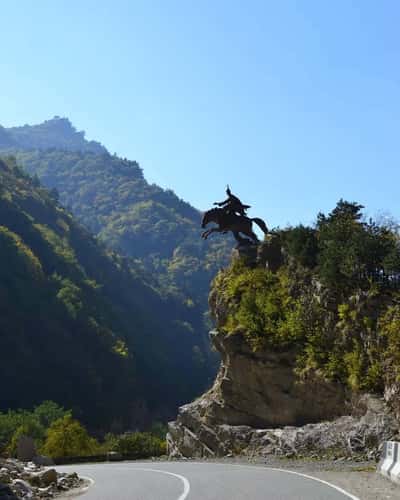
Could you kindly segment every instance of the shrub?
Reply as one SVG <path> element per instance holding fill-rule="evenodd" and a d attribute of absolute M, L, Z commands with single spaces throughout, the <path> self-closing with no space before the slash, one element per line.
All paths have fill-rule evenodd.
<path fill-rule="evenodd" d="M 52 457 L 81 456 L 88 456 L 93 455 L 99 452 L 100 446 L 94 438 L 90 437 L 86 430 L 78 421 L 73 419 L 70 414 L 53 422 L 47 432 L 47 436 L 46 441 L 42 449 L 43 453 Z"/>
<path fill-rule="evenodd" d="M 133 433 L 128 433 L 119 437 L 113 447 L 113 451 L 117 451 L 123 455 L 126 455 L 132 458 L 146 458 L 154 456 L 160 456 L 166 453 L 166 442 L 153 434 L 145 432 L 137 432 Z"/>

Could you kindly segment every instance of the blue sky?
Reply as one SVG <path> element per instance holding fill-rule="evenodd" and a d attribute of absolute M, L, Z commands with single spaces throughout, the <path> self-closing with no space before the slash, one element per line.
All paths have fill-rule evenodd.
<path fill-rule="evenodd" d="M 148 180 L 173 189 L 180 196 L 202 209 L 223 198 L 226 182 L 246 202 L 252 205 L 250 215 L 264 217 L 270 226 L 313 222 L 318 211 L 330 211 L 340 197 L 366 205 L 369 216 L 387 210 L 400 219 L 400 141 L 399 137 L 400 119 L 400 3 L 396 1 L 343 0 L 205 1 L 65 1 L 20 0 L 2 4 L 0 103 L 0 123 L 4 126 L 38 123 L 55 115 L 68 116 L 79 130 L 85 130 L 89 139 L 99 140 L 111 151 L 140 163 Z"/>

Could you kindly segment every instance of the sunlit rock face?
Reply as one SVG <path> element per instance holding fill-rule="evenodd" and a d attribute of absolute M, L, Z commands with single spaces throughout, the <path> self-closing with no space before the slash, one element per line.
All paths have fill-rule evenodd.
<path fill-rule="evenodd" d="M 217 377 L 212 388 L 197 400 L 180 408 L 177 420 L 169 425 L 169 444 L 171 454 L 187 456 L 219 456 L 242 451 L 252 437 L 252 430 L 288 426 L 295 426 L 327 419 L 343 414 L 346 408 L 344 393 L 341 387 L 318 379 L 301 384 L 297 380 L 293 371 L 295 355 L 291 352 L 252 352 L 240 334 L 226 337 L 214 331 L 212 335 L 213 344 L 221 354 L 222 361 Z"/>

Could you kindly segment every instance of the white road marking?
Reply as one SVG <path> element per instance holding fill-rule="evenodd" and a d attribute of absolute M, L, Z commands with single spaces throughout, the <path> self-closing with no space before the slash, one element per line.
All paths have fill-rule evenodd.
<path fill-rule="evenodd" d="M 280 472 L 285 472 L 303 477 L 319 482 L 328 486 L 335 489 L 341 493 L 349 497 L 350 499 L 355 500 L 360 500 L 359 498 L 355 496 L 341 488 L 327 481 L 305 474 L 294 471 L 286 470 L 276 468 L 266 467 L 271 470 L 282 471 Z"/>
<path fill-rule="evenodd" d="M 229 464 L 215 463 L 212 465 L 217 465 L 224 466 L 228 465 L 230 466 L 249 469 L 268 470 L 272 470 L 280 472 L 283 472 L 307 478 L 326 485 L 338 491 L 353 500 L 361 500 L 355 496 L 341 488 L 333 484 L 326 481 L 309 475 L 294 471 L 271 467 L 249 466 L 237 464 Z M 203 465 L 203 463 L 199 462 L 188 462 L 194 464 Z"/>
<path fill-rule="evenodd" d="M 171 472 L 158 469 L 144 468 L 132 467 L 134 468 L 119 468 L 125 470 L 131 470 L 129 471 L 135 470 L 149 472 L 161 473 L 167 475 L 172 476 L 181 480 L 184 486 L 184 489 L 182 493 L 177 499 L 178 500 L 185 500 L 187 497 L 190 491 L 190 484 L 187 478 L 181 475 L 177 474 Z"/>

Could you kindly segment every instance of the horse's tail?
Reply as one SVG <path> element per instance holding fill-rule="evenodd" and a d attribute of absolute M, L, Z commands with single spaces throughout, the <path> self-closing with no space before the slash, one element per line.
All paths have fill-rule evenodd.
<path fill-rule="evenodd" d="M 264 233 L 265 234 L 269 233 L 268 232 L 268 229 L 265 223 L 262 219 L 258 218 L 252 218 L 251 220 L 257 224 Z"/>

